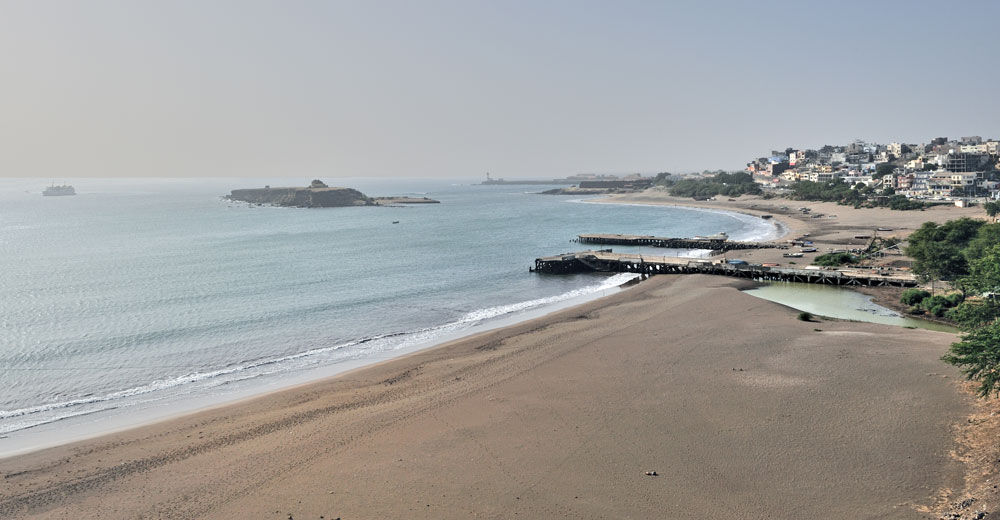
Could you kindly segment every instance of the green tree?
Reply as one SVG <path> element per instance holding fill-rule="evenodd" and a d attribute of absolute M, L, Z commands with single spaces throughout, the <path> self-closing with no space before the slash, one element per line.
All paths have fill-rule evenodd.
<path fill-rule="evenodd" d="M 969 287 L 979 293 L 991 292 L 995 293 L 1000 291 L 1000 243 L 993 243 L 995 244 L 985 249 L 981 257 L 969 261 L 969 274 L 965 279 L 968 283 Z"/>
<path fill-rule="evenodd" d="M 673 181 L 671 178 L 672 174 L 669 172 L 661 172 L 656 174 L 654 178 L 654 184 L 659 185 L 669 185 L 673 183 Z"/>
<path fill-rule="evenodd" d="M 946 317 L 956 323 L 962 328 L 967 331 L 976 329 L 996 320 L 1000 317 L 1000 302 L 994 299 L 990 298 L 989 299 L 973 300 L 967 300 L 947 312 Z"/>
<path fill-rule="evenodd" d="M 941 358 L 945 362 L 957 366 L 968 379 L 979 383 L 978 393 L 982 398 L 991 394 L 1000 395 L 1000 322 L 994 322 L 988 325 L 964 334 L 959 342 L 953 343 L 946 355 Z"/>
<path fill-rule="evenodd" d="M 986 202 L 983 206 L 988 216 L 995 219 L 997 215 L 1000 214 L 1000 202 L 992 201 L 990 202 Z"/>
<path fill-rule="evenodd" d="M 895 168 L 891 163 L 886 162 L 880 164 L 876 167 L 875 172 L 872 177 L 875 178 L 881 178 L 887 175 L 891 175 Z"/>
<path fill-rule="evenodd" d="M 914 258 L 913 272 L 925 280 L 933 279 L 952 280 L 968 273 L 967 262 L 958 247 L 942 242 L 929 242 L 917 247 L 911 244 L 907 249 L 907 254 Z"/>
<path fill-rule="evenodd" d="M 982 257 L 986 249 L 995 244 L 1000 244 L 1000 224 L 983 224 L 978 230 L 974 238 L 970 240 L 964 251 L 967 260 L 971 261 L 976 259 Z"/>
<path fill-rule="evenodd" d="M 926 222 L 908 238 L 909 244 L 905 253 L 914 259 L 913 272 L 924 279 L 934 279 L 953 280 L 968 274 L 968 263 L 963 251 L 977 235 L 985 222 L 966 218 L 962 218 L 939 225 L 933 222 Z"/>

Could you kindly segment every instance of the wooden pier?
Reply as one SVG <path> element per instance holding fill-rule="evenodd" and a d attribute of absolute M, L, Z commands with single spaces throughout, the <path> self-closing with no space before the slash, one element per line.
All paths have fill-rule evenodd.
<path fill-rule="evenodd" d="M 650 236 L 611 234 L 582 234 L 577 237 L 577 242 L 585 244 L 610 245 L 641 246 L 680 249 L 703 249 L 712 251 L 713 255 L 720 254 L 732 250 L 761 249 L 788 249 L 788 245 L 784 244 L 765 242 L 743 242 L 718 239 L 673 238 Z"/>
<path fill-rule="evenodd" d="M 879 286 L 914 287 L 919 284 L 912 274 L 894 272 L 888 275 L 861 269 L 800 269 L 764 266 L 753 264 L 731 264 L 724 262 L 686 258 L 617 253 L 605 251 L 586 251 L 536 259 L 534 267 L 529 271 L 540 273 L 565 274 L 587 272 L 637 273 L 646 275 L 665 274 L 710 274 L 766 281 L 784 281 L 842 286 Z"/>

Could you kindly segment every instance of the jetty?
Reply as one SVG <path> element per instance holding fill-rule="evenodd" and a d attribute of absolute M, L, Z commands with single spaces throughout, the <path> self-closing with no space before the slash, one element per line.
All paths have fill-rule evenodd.
<path fill-rule="evenodd" d="M 724 238 L 672 238 L 651 236 L 612 234 L 582 234 L 577 237 L 576 241 L 583 244 L 635 246 L 641 246 L 680 249 L 699 249 L 710 250 L 712 255 L 720 254 L 732 250 L 763 249 L 789 249 L 787 244 L 768 242 L 749 242 L 731 241 Z"/>
<path fill-rule="evenodd" d="M 668 274 L 702 274 L 719 275 L 763 281 L 783 281 L 842 286 L 870 286 L 916 287 L 919 283 L 911 273 L 893 271 L 886 273 L 869 269 L 811 269 L 787 268 L 752 264 L 739 260 L 727 261 L 644 255 L 631 253 L 615 253 L 610 250 L 599 250 L 563 254 L 550 257 L 537 258 L 530 272 L 557 274 L 566 274 L 592 272 L 625 273 L 636 273 L 645 275 Z"/>
<path fill-rule="evenodd" d="M 372 200 L 375 205 L 382 206 L 394 206 L 420 204 L 439 204 L 440 200 L 431 199 L 427 197 L 417 197 L 400 196 L 396 197 L 372 197 Z"/>

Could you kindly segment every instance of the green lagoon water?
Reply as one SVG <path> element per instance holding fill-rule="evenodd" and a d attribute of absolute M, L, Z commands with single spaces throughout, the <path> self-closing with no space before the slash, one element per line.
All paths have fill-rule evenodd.
<path fill-rule="evenodd" d="M 906 327 L 914 327 L 944 332 L 959 333 L 957 328 L 929 321 L 906 317 L 897 312 L 874 303 L 872 297 L 846 288 L 831 286 L 786 282 L 773 282 L 744 292 L 754 296 L 818 315 L 841 319 L 876 323 Z"/>

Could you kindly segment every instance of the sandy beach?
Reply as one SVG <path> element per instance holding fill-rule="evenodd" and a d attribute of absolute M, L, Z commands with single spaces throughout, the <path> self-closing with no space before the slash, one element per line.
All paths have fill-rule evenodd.
<path fill-rule="evenodd" d="M 471 518 L 558 518 L 685 517 L 778 518 L 831 517 L 914 518 L 941 488 L 961 486 L 962 467 L 948 455 L 953 446 L 952 425 L 969 412 L 965 397 L 955 390 L 955 373 L 936 359 L 953 337 L 947 334 L 849 322 L 798 322 L 793 310 L 740 293 L 739 281 L 713 277 L 657 277 L 613 296 L 512 327 L 469 338 L 318 383 L 114 435 L 1 461 L 0 516 L 51 518 Z"/>
<path fill-rule="evenodd" d="M 957 371 L 938 360 L 955 337 L 950 334 L 856 322 L 796 320 L 796 311 L 740 292 L 749 282 L 693 275 L 655 277 L 617 294 L 524 323 L 470 337 L 319 382 L 91 440 L 1 460 L 0 518 L 23 518 L 585 518 L 929 518 L 969 486 L 968 431 L 958 427 L 973 413 L 985 413 L 962 389 Z M 817 242 L 835 244 L 874 222 L 904 233 L 933 218 L 943 220 L 978 211 L 944 208 L 915 213 L 813 206 L 813 211 L 837 214 L 836 220 L 780 215 L 795 234 L 809 232 Z M 742 201 L 709 207 L 780 214 L 763 204 L 806 206 L 792 201 Z M 683 204 L 655 194 L 643 194 L 621 202 Z"/>

